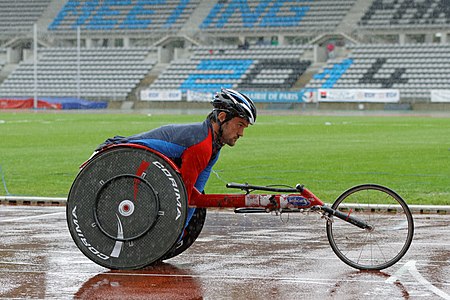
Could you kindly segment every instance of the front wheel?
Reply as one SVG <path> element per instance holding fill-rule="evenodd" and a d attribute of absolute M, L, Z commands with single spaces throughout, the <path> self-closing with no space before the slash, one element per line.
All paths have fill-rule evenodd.
<path fill-rule="evenodd" d="M 379 270 L 387 268 L 399 261 L 406 253 L 412 241 L 414 229 L 412 214 L 404 200 L 395 192 L 383 186 L 371 184 L 365 184 L 350 188 L 337 198 L 331 207 L 350 216 L 354 216 L 367 222 L 371 226 L 366 229 L 362 229 L 350 223 L 332 216 L 326 226 L 328 240 L 334 252 L 344 263 L 361 270 Z"/>

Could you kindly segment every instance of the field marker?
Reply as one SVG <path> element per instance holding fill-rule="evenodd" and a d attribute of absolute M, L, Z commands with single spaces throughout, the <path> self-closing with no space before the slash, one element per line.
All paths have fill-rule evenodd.
<path fill-rule="evenodd" d="M 7 195 L 11 195 L 10 194 L 7 188 L 6 183 L 4 176 L 4 173 L 3 173 L 1 165 L 0 166 L 0 173 L 4 188 Z"/>
<path fill-rule="evenodd" d="M 406 263 L 390 277 L 384 282 L 392 284 L 400 279 L 397 277 L 399 277 L 405 273 L 409 272 L 418 282 L 437 295 L 443 298 L 443 299 L 450 300 L 450 295 L 441 290 L 434 286 L 423 277 L 417 269 L 416 266 L 416 262 L 415 260 L 411 260 Z"/>

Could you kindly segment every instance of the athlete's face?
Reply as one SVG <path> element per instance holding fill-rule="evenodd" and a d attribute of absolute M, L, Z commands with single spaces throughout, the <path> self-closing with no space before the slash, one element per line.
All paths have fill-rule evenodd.
<path fill-rule="evenodd" d="M 249 122 L 245 119 L 239 117 L 235 117 L 230 120 L 229 121 L 222 124 L 222 131 L 223 129 L 222 135 L 221 142 L 230 146 L 234 146 L 237 140 L 244 135 L 244 129 L 248 127 L 249 126 Z M 220 116 L 219 114 L 219 118 L 220 120 Z"/>

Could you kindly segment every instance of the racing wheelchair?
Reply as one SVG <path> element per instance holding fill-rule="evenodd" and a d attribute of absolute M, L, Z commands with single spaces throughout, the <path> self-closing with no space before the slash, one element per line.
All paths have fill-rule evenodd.
<path fill-rule="evenodd" d="M 299 184 L 293 187 L 262 186 L 232 183 L 227 184 L 227 188 L 241 190 L 241 193 L 217 194 L 204 194 L 197 192 L 189 200 L 178 167 L 164 155 L 144 146 L 131 144 L 111 145 L 97 153 L 83 164 L 70 189 L 66 209 L 68 227 L 73 240 L 82 253 L 95 263 L 110 269 L 139 269 L 179 255 L 192 245 L 201 232 L 205 221 L 207 208 L 234 208 L 236 213 L 275 213 L 318 212 L 325 221 L 327 237 L 332 250 L 346 264 L 359 270 L 380 270 L 392 266 L 404 256 L 412 242 L 414 231 L 413 217 L 407 204 L 396 192 L 384 186 L 373 184 L 364 184 L 352 187 L 343 193 L 330 205 L 326 204 L 305 187 Z M 196 207 L 196 211 L 187 225 L 186 223 L 188 207 Z M 269 192 L 265 194 L 253 193 L 256 191 Z"/>

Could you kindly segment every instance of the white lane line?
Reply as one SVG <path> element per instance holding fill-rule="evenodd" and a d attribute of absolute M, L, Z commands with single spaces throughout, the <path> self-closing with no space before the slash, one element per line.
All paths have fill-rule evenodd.
<path fill-rule="evenodd" d="M 31 263 L 21 262 L 13 261 L 15 262 L 7 261 L 0 261 L 0 265 L 19 265 L 36 266 L 42 266 L 42 264 Z M 2 272 L 4 271 L 3 269 Z"/>
<path fill-rule="evenodd" d="M 0 223 L 15 222 L 24 220 L 35 219 L 45 218 L 58 215 L 65 214 L 65 212 L 55 212 L 57 213 L 52 213 L 44 214 L 29 216 L 15 218 L 3 220 L 0 220 Z"/>
<path fill-rule="evenodd" d="M 408 272 L 421 284 L 429 290 L 446 300 L 450 300 L 450 295 L 439 289 L 426 280 L 420 273 L 417 269 L 416 266 L 416 261 L 414 260 L 410 260 L 412 261 L 409 261 L 390 277 L 386 280 L 386 283 L 388 283 L 392 284 L 398 280 L 400 276 L 407 272 Z"/>

